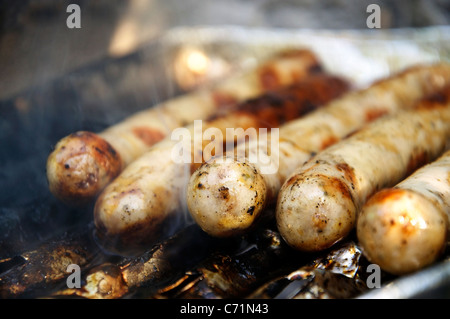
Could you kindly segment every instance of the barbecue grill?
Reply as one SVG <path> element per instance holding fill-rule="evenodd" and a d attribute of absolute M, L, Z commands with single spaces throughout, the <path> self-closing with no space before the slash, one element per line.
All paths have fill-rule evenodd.
<path fill-rule="evenodd" d="M 249 234 L 230 240 L 211 238 L 196 227 L 185 210 L 179 213 L 186 215 L 186 227 L 175 233 L 167 233 L 139 256 L 119 256 L 105 249 L 97 240 L 92 219 L 93 204 L 77 207 L 68 206 L 54 197 L 48 189 L 45 168 L 47 157 L 59 139 L 79 130 L 98 132 L 130 115 L 160 102 L 217 82 L 235 73 L 253 67 L 277 51 L 289 48 L 309 48 L 317 54 L 329 72 L 347 77 L 356 87 L 364 88 L 374 81 L 416 63 L 427 63 L 450 58 L 450 28 L 446 26 L 419 29 L 373 30 L 298 30 L 224 26 L 220 27 L 180 27 L 172 29 L 140 48 L 123 56 L 105 58 L 46 82 L 35 85 L 0 101 L 0 144 L 2 148 L 0 182 L 0 296 L 4 298 L 112 297 L 123 298 L 282 298 L 379 298 L 450 297 L 450 251 L 446 252 L 437 263 L 417 273 L 400 277 L 382 273 L 381 288 L 368 288 L 368 262 L 362 255 L 354 234 L 337 246 L 320 253 L 305 255 L 294 252 L 285 245 L 270 220 Z M 97 281 L 113 282 L 125 272 L 128 283 L 111 288 L 112 294 L 67 287 L 68 264 L 80 265 L 84 285 L 90 273 L 96 275 Z"/>

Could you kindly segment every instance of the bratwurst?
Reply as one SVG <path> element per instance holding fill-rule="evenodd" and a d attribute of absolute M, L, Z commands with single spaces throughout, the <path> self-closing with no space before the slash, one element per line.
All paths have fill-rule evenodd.
<path fill-rule="evenodd" d="M 302 251 L 318 251 L 328 248 L 348 235 L 355 226 L 357 215 L 368 198 L 382 188 L 394 185 L 418 168 L 439 156 L 444 149 L 447 141 L 450 137 L 450 103 L 441 107 L 403 111 L 380 119 L 346 139 L 321 152 L 298 169 L 289 177 L 280 190 L 276 210 L 277 225 L 282 236 L 292 247 Z"/>
<path fill-rule="evenodd" d="M 76 132 L 60 140 L 48 157 L 46 169 L 49 188 L 54 195 L 67 203 L 79 205 L 92 201 L 106 185 L 116 177 L 128 164 L 148 150 L 151 146 L 160 141 L 170 132 L 174 129 L 189 124 L 195 120 L 205 119 L 218 112 L 224 112 L 237 102 L 260 95 L 270 89 L 287 85 L 321 69 L 316 56 L 308 50 L 294 50 L 288 52 L 284 52 L 270 59 L 255 69 L 229 79 L 211 88 L 207 88 L 169 100 L 151 108 L 140 112 L 120 122 L 97 134 L 85 131 Z"/>
<path fill-rule="evenodd" d="M 357 220 L 357 236 L 364 253 L 371 262 L 379 265 L 383 270 L 398 275 L 413 272 L 431 264 L 441 256 L 447 244 L 448 234 L 450 223 L 450 151 L 447 151 L 437 160 L 419 169 L 410 176 L 392 188 L 382 190 L 370 198 L 363 208 Z"/>
<path fill-rule="evenodd" d="M 193 219 L 210 235 L 224 237 L 242 234 L 256 224 L 268 204 L 274 202 L 282 184 L 293 171 L 317 153 L 340 140 L 369 122 L 381 116 L 403 109 L 414 108 L 418 101 L 441 90 L 446 84 L 450 84 L 450 64 L 439 63 L 432 65 L 415 66 L 376 83 L 366 89 L 351 92 L 306 116 L 283 125 L 279 130 L 278 149 L 270 149 L 271 142 L 264 141 L 266 145 L 261 145 L 258 140 L 238 145 L 236 150 L 208 161 L 196 170 L 189 181 L 187 192 L 187 204 Z M 243 157 L 235 156 L 235 153 L 248 155 L 262 153 L 273 159 L 268 166 L 265 161 L 251 160 L 250 156 Z M 228 196 L 222 196 L 225 190 Z M 239 148 L 245 149 L 242 153 Z M 266 137 L 270 141 L 270 135 Z"/>
<path fill-rule="evenodd" d="M 172 136 L 156 144 L 148 151 L 132 163 L 112 182 L 106 187 L 97 200 L 94 212 L 95 223 L 98 235 L 106 246 L 111 249 L 124 251 L 153 241 L 160 236 L 174 231 L 183 225 L 184 219 L 182 213 L 185 209 L 184 191 L 191 172 L 211 155 L 205 151 L 212 141 L 206 139 L 197 144 L 195 135 L 196 127 L 192 125 L 184 129 L 189 132 L 186 142 L 190 154 L 186 162 L 179 161 L 177 157 L 177 147 L 180 142 L 176 139 L 172 141 Z M 228 128 L 241 128 L 230 142 L 234 144 L 245 138 L 244 130 L 252 128 L 256 129 L 277 127 L 283 123 L 303 115 L 348 91 L 350 83 L 338 77 L 323 73 L 311 76 L 290 86 L 269 92 L 261 96 L 239 104 L 235 110 L 224 116 L 220 116 L 203 122 L 200 135 L 213 127 L 222 137 L 214 135 L 214 154 L 221 153 L 221 149 L 228 141 L 225 137 Z M 200 154 L 197 164 L 195 159 Z"/>

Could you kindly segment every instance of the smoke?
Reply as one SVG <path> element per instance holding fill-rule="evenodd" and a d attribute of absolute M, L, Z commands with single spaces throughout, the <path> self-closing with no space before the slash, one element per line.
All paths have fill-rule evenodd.
<path fill-rule="evenodd" d="M 99 132 L 132 114 L 150 107 L 179 93 L 176 84 L 168 83 L 172 79 L 167 76 L 167 66 L 154 62 L 163 60 L 162 55 L 167 53 L 161 49 L 159 42 L 155 42 L 137 52 L 121 58 L 111 59 L 106 58 L 85 67 L 66 74 L 52 81 L 42 83 L 8 98 L 0 101 L 0 184 L 0 222 L 0 258 L 30 247 L 77 224 L 92 223 L 93 203 L 85 207 L 77 208 L 68 207 L 53 196 L 49 191 L 46 175 L 46 160 L 55 145 L 61 138 L 81 130 Z M 188 222 L 183 212 L 184 222 Z"/>

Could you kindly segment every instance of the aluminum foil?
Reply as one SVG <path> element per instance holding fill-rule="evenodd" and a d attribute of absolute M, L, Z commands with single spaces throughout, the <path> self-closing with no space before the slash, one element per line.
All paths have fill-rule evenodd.
<path fill-rule="evenodd" d="M 421 63 L 427 63 L 440 60 L 450 60 L 450 26 L 431 27 L 420 29 L 393 29 L 333 31 L 329 30 L 311 30 L 303 29 L 299 30 L 252 28 L 230 26 L 218 28 L 207 27 L 187 28 L 176 28 L 167 33 L 161 40 L 165 46 L 175 49 L 182 47 L 196 47 L 212 55 L 217 59 L 223 59 L 222 63 L 232 65 L 231 68 L 252 66 L 262 59 L 281 49 L 304 47 L 313 50 L 318 56 L 328 71 L 348 78 L 357 86 L 366 86 L 375 80 L 414 64 Z"/>

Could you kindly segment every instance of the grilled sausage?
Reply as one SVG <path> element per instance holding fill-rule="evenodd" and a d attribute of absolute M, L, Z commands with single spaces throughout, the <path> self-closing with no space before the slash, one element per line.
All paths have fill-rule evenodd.
<path fill-rule="evenodd" d="M 189 166 L 176 162 L 173 157 L 173 153 L 179 143 L 168 138 L 159 143 L 127 167 L 100 195 L 95 205 L 94 216 L 97 232 L 105 246 L 119 251 L 150 242 L 182 225 L 176 222 L 184 220 L 180 213 L 185 207 L 184 190 L 191 172 L 202 162 L 201 156 L 198 164 L 193 161 L 195 155 L 200 154 L 209 144 L 206 139 L 203 144 L 194 145 Z M 325 74 L 317 74 L 286 88 L 280 89 L 242 103 L 232 112 L 228 115 L 214 118 L 202 124 L 203 133 L 209 128 L 217 128 L 225 138 L 227 128 L 242 128 L 241 134 L 235 136 L 237 142 L 245 137 L 244 130 L 251 128 L 270 128 L 300 116 L 314 109 L 345 92 L 349 89 L 349 84 L 341 78 Z M 222 144 L 226 141 L 215 135 L 215 143 Z M 191 126 L 190 131 L 192 134 L 196 127 Z M 189 138 L 189 149 L 193 143 Z M 170 223 L 170 228 L 164 227 Z M 175 217 L 174 212 L 178 212 Z"/>
<path fill-rule="evenodd" d="M 240 76 L 233 77 L 212 88 L 208 88 L 167 101 L 147 110 L 142 111 L 109 128 L 98 134 L 82 131 L 69 135 L 58 142 L 48 158 L 46 167 L 49 187 L 54 195 L 67 203 L 81 205 L 93 200 L 104 187 L 124 169 L 128 164 L 150 148 L 154 144 L 164 138 L 166 134 L 175 128 L 188 124 L 198 119 L 204 119 L 218 112 L 225 110 L 235 103 L 259 95 L 267 90 L 286 85 L 300 79 L 313 72 L 320 70 L 320 64 L 312 52 L 305 50 L 293 50 L 276 56 L 254 70 Z"/>
<path fill-rule="evenodd" d="M 390 187 L 419 167 L 439 156 L 445 147 L 447 139 L 450 138 L 450 103 L 439 108 L 412 110 L 402 112 L 380 119 L 348 138 L 321 152 L 295 171 L 280 189 L 276 211 L 277 224 L 283 238 L 294 248 L 304 251 L 318 251 L 328 248 L 349 234 L 355 225 L 357 215 L 368 198 L 383 187 Z"/>
<path fill-rule="evenodd" d="M 392 188 L 382 190 L 370 198 L 363 208 L 357 222 L 357 235 L 365 255 L 372 262 L 377 264 L 384 270 L 393 274 L 400 275 L 416 271 L 431 264 L 439 258 L 446 247 L 450 221 L 450 151 L 448 151 L 437 160 L 423 167 Z"/>
<path fill-rule="evenodd" d="M 196 170 L 189 181 L 187 193 L 187 204 L 193 219 L 209 234 L 222 237 L 235 235 L 246 231 L 254 225 L 267 205 L 274 202 L 282 184 L 292 172 L 315 154 L 380 116 L 400 110 L 414 107 L 419 100 L 442 89 L 445 85 L 450 83 L 450 64 L 439 63 L 434 65 L 413 67 L 391 77 L 373 84 L 370 88 L 347 94 L 324 107 L 302 118 L 291 122 L 280 128 L 278 150 L 268 150 L 278 167 L 275 173 L 271 170 L 266 173 L 262 170 L 268 167 L 260 161 L 251 161 L 247 158 L 236 158 L 234 154 L 226 154 L 226 158 L 219 157 L 209 161 Z M 265 148 L 255 142 L 237 146 L 247 148 L 247 154 L 257 153 Z M 226 197 L 222 195 L 224 188 L 228 192 Z"/>

